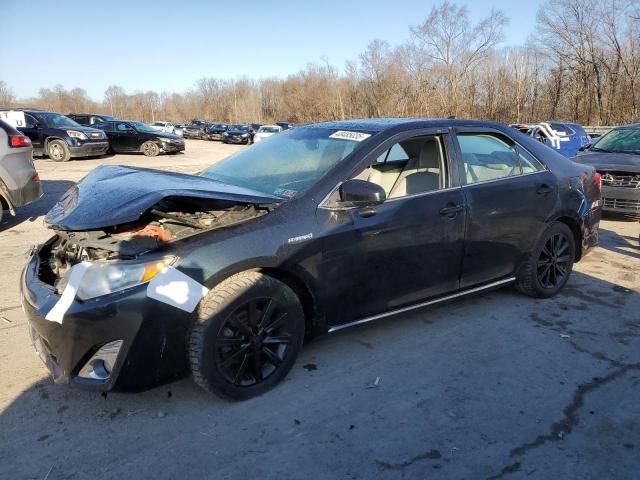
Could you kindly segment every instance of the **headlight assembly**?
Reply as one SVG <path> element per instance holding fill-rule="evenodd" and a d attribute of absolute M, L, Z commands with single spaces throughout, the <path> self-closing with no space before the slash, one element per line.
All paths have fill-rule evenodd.
<path fill-rule="evenodd" d="M 87 136 L 82 132 L 73 130 L 67 130 L 67 134 L 72 138 L 75 138 L 83 140 L 87 140 Z"/>
<path fill-rule="evenodd" d="M 165 268 L 176 262 L 177 256 L 167 256 L 151 261 L 120 261 L 91 263 L 84 274 L 77 291 L 77 297 L 83 301 L 128 289 L 148 282 Z M 69 269 L 59 283 L 57 289 L 61 294 L 67 284 L 71 269 Z"/>

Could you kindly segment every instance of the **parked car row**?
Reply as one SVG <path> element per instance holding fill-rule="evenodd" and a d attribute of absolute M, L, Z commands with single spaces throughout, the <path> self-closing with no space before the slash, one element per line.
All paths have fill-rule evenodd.
<path fill-rule="evenodd" d="M 148 156 L 155 156 L 161 153 L 174 153 L 185 150 L 184 140 L 175 134 L 159 131 L 141 122 L 116 119 L 110 115 L 87 114 L 72 114 L 65 116 L 58 113 L 35 109 L 16 109 L 11 111 L 16 124 L 15 128 L 30 139 L 34 156 L 48 156 L 52 161 L 62 162 L 81 157 L 99 156 L 109 153 L 125 153 L 140 152 Z"/>

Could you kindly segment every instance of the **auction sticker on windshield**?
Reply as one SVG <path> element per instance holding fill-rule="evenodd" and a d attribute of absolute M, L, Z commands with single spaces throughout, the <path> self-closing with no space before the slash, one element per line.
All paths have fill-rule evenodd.
<path fill-rule="evenodd" d="M 361 132 L 345 131 L 337 131 L 329 136 L 329 138 L 336 139 L 350 140 L 358 142 L 365 140 L 371 136 L 371 134 Z"/>

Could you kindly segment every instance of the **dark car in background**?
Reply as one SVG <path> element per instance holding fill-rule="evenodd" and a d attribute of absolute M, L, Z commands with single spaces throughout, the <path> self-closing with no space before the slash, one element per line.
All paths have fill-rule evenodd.
<path fill-rule="evenodd" d="M 54 161 L 61 162 L 80 157 L 99 156 L 104 155 L 110 146 L 105 134 L 101 130 L 84 126 L 65 116 L 58 113 L 34 109 L 21 109 L 25 117 L 25 125 L 16 128 L 31 139 L 33 147 L 33 155 L 38 156 L 45 155 Z"/>
<path fill-rule="evenodd" d="M 206 390 L 228 398 L 243 399 L 261 394 L 279 383 L 293 366 L 306 334 L 329 332 L 509 285 L 532 297 L 547 298 L 557 294 L 567 283 L 573 267 L 597 242 L 601 195 L 594 168 L 573 162 L 527 136 L 498 123 L 447 119 L 387 119 L 332 122 L 303 126 L 279 134 L 212 165 L 198 176 L 112 165 L 99 166 L 65 194 L 44 219 L 54 236 L 31 251 L 21 278 L 22 300 L 36 349 L 58 383 L 71 383 L 96 390 L 139 390 L 189 374 Z"/>
<path fill-rule="evenodd" d="M 206 132 L 205 138 L 209 140 L 215 140 L 222 141 L 224 138 L 224 134 L 228 129 L 228 125 L 221 123 L 217 123 L 208 128 Z"/>
<path fill-rule="evenodd" d="M 159 132 L 143 122 L 135 121 L 115 120 L 96 124 L 93 126 L 103 131 L 108 135 L 111 151 L 115 153 L 134 153 L 138 152 L 142 153 L 146 156 L 154 157 L 162 153 L 175 153 L 184 151 L 185 147 L 184 141 L 180 136 L 170 133 Z"/>
<path fill-rule="evenodd" d="M 205 132 L 204 128 L 198 125 L 190 124 L 184 126 L 182 132 L 184 138 L 191 139 L 201 139 L 205 138 Z"/>
<path fill-rule="evenodd" d="M 32 154 L 33 150 L 30 139 L 15 128 L 0 119 L 0 221 L 2 219 L 5 209 L 15 216 L 15 208 L 27 205 L 39 199 L 43 193 L 39 177 L 33 163 Z"/>
<path fill-rule="evenodd" d="M 77 114 L 71 113 L 67 115 L 67 116 L 81 125 L 90 126 L 95 124 L 117 119 L 113 116 L 104 114 Z"/>
<path fill-rule="evenodd" d="M 229 125 L 227 131 L 223 135 L 223 142 L 226 143 L 246 144 L 248 145 L 252 143 L 253 137 L 255 133 L 250 126 L 242 124 L 232 124 L 234 125 Z"/>
<path fill-rule="evenodd" d="M 292 128 L 294 128 L 295 124 L 293 122 L 287 121 L 278 121 L 280 122 L 275 122 L 275 125 L 277 125 L 281 127 L 283 131 Z"/>
<path fill-rule="evenodd" d="M 615 128 L 603 135 L 590 147 L 579 152 L 575 160 L 579 163 L 593 166 L 601 176 L 603 201 L 603 210 L 640 217 L 640 124 L 632 124 Z"/>

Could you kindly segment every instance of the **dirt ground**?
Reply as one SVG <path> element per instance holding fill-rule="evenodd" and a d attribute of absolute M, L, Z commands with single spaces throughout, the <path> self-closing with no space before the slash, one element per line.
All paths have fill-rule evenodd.
<path fill-rule="evenodd" d="M 541 478 L 636 479 L 640 477 L 640 256 L 638 223 L 613 217 L 601 222 L 601 246 L 580 262 L 562 294 L 552 300 L 535 300 L 519 295 L 509 288 L 328 335 L 307 344 L 289 377 L 276 390 L 248 402 L 230 403 L 206 395 L 187 379 L 140 394 L 96 394 L 53 384 L 30 343 L 17 287 L 26 249 L 50 236 L 40 219 L 64 191 L 98 164 L 122 164 L 194 172 L 243 147 L 188 140 L 186 154 L 154 158 L 126 155 L 58 164 L 42 158 L 36 161 L 46 196 L 36 205 L 20 210 L 16 219 L 7 215 L 0 226 L 0 421 L 0 479 L 244 478 L 285 479 Z"/>

